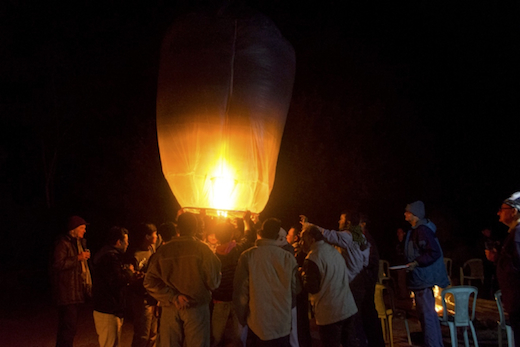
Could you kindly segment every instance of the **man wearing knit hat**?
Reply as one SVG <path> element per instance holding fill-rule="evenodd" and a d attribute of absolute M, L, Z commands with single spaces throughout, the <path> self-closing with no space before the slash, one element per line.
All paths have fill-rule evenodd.
<path fill-rule="evenodd" d="M 87 222 L 82 218 L 78 216 L 73 216 L 68 219 L 67 230 L 68 232 L 60 237 L 56 243 L 53 256 L 52 265 L 52 280 L 54 292 L 54 297 L 58 306 L 59 320 L 56 346 L 72 346 L 76 330 L 78 318 L 78 305 L 85 302 L 86 296 L 90 296 L 91 292 L 92 282 L 89 267 L 87 261 L 90 257 L 90 253 L 86 248 L 84 236 L 86 229 Z"/>
<path fill-rule="evenodd" d="M 449 286 L 449 280 L 443 260 L 443 253 L 439 242 L 435 234 L 436 230 L 435 224 L 429 220 L 425 218 L 425 209 L 423 201 L 416 201 L 407 205 L 405 209 L 405 220 L 411 224 L 411 230 L 408 231 L 405 241 L 405 255 L 408 262 L 408 272 L 407 283 L 409 288 L 414 292 L 417 310 L 424 336 L 424 345 L 430 347 L 442 347 L 443 343 L 439 320 L 435 308 L 435 300 L 432 288 L 436 285 L 442 288 Z"/>
<path fill-rule="evenodd" d="M 509 314 L 509 318 L 513 333 L 515 342 L 515 346 L 520 347 L 520 301 L 518 297 L 520 294 L 520 192 L 517 192 L 503 202 L 497 214 L 501 222 L 509 227 L 509 234 L 504 243 L 504 245 L 498 257 L 497 266 L 497 276 L 502 295 L 502 300 L 505 311 Z"/>

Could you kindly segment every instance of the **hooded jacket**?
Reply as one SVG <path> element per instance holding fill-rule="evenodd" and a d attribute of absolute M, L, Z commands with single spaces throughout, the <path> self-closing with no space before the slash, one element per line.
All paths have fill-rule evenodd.
<path fill-rule="evenodd" d="M 314 308 L 316 323 L 318 325 L 328 325 L 341 321 L 350 317 L 358 311 L 350 288 L 347 267 L 342 257 L 333 246 L 327 243 L 323 239 L 313 244 L 305 260 L 302 278 L 304 287 L 310 294 L 309 298 Z"/>
<path fill-rule="evenodd" d="M 442 250 L 439 241 L 435 234 L 436 230 L 435 224 L 427 219 L 420 219 L 416 225 L 407 233 L 405 243 L 405 254 L 408 262 L 417 261 L 418 265 L 414 270 L 409 272 L 407 280 L 408 286 L 411 290 L 418 290 L 433 287 L 435 284 L 442 288 L 446 288 L 450 283 L 444 263 Z"/>
<path fill-rule="evenodd" d="M 247 325 L 262 341 L 270 340 L 289 335 L 291 330 L 291 320 L 292 297 L 297 295 L 301 289 L 297 277 L 297 264 L 294 255 L 286 251 L 277 245 L 275 240 L 264 238 L 256 240 L 255 246 L 245 251 L 241 255 L 235 272 L 234 283 L 233 301 L 239 322 L 243 325 Z"/>

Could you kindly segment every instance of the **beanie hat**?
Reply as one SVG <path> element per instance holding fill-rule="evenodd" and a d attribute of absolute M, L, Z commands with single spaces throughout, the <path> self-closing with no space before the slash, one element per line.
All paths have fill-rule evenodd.
<path fill-rule="evenodd" d="M 79 226 L 83 225 L 87 225 L 90 223 L 88 223 L 82 218 L 78 216 L 73 216 L 68 219 L 67 229 L 68 231 L 73 230 Z"/>
<path fill-rule="evenodd" d="M 424 204 L 423 202 L 419 200 L 411 203 L 406 206 L 405 211 L 412 213 L 414 215 L 420 219 L 423 219 L 425 216 L 425 209 Z"/>
<path fill-rule="evenodd" d="M 503 203 L 508 205 L 519 210 L 520 212 L 520 192 L 514 192 L 510 197 L 503 201 Z"/>

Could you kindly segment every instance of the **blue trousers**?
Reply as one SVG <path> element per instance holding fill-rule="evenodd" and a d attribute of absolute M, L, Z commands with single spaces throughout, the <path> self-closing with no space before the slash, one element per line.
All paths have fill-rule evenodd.
<path fill-rule="evenodd" d="M 427 347 L 443 347 L 443 343 L 441 329 L 439 319 L 436 311 L 435 310 L 435 300 L 432 288 L 426 288 L 419 290 L 414 290 L 417 311 L 423 332 L 424 338 L 424 345 Z"/>

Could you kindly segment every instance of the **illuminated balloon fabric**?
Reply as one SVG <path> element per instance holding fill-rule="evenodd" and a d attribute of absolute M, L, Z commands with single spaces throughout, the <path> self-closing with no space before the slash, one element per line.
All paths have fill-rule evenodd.
<path fill-rule="evenodd" d="M 260 212 L 264 209 L 274 183 L 277 159 L 293 86 L 295 65 L 294 51 L 272 22 L 263 15 L 249 11 L 240 13 L 219 15 L 191 14 L 175 22 L 165 36 L 162 47 L 158 84 L 157 107 L 157 126 L 160 155 L 164 174 L 181 207 Z"/>

